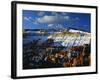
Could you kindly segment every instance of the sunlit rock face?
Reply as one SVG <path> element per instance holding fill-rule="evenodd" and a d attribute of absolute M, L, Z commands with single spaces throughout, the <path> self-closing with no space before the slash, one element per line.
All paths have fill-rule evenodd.
<path fill-rule="evenodd" d="M 59 43 L 63 46 L 68 47 L 74 46 L 78 46 L 86 44 L 90 44 L 91 36 L 91 34 L 90 33 L 77 30 L 69 30 L 68 32 L 64 33 L 62 32 L 58 33 L 58 32 L 47 37 L 49 38 L 47 39 L 51 38 L 55 41 L 53 42 L 58 42 Z"/>

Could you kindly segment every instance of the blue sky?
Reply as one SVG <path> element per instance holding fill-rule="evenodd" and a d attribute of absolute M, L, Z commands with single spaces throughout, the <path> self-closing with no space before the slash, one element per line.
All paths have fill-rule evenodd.
<path fill-rule="evenodd" d="M 91 22 L 90 24 L 91 16 L 91 15 L 87 13 L 77 13 L 71 12 L 73 13 L 65 12 L 61 12 L 45 11 L 41 11 L 27 10 L 23 10 L 23 28 L 26 29 L 41 29 L 56 28 L 69 28 L 69 27 L 82 30 L 89 32 L 90 32 Z"/>

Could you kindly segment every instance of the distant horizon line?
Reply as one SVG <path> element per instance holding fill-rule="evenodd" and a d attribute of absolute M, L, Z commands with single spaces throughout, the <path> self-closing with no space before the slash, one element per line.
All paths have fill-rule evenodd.
<path fill-rule="evenodd" d="M 23 28 L 26 30 L 35 30 L 33 31 L 40 30 L 64 30 L 60 28 L 61 29 L 57 28 L 59 29 L 43 29 L 45 28 L 36 29 L 32 28 L 34 29 L 30 28 Z M 88 32 L 90 33 L 91 31 L 82 30 L 82 29 L 70 28 L 71 27 L 67 28 L 66 29 L 66 30 L 70 30 L 70 29 L 83 31 Z"/>

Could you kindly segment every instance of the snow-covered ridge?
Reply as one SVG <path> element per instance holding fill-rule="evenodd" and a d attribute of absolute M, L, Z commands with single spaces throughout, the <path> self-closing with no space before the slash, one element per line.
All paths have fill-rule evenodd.
<path fill-rule="evenodd" d="M 63 46 L 68 46 L 66 47 L 71 46 L 77 46 L 86 44 L 90 44 L 91 36 L 91 34 L 90 33 L 78 30 L 70 29 L 69 31 L 64 34 L 62 33 L 64 32 L 58 33 L 57 32 L 55 37 L 54 35 L 56 34 L 52 35 L 51 35 L 47 38 L 51 38 L 55 41 L 53 42 L 58 42 Z"/>

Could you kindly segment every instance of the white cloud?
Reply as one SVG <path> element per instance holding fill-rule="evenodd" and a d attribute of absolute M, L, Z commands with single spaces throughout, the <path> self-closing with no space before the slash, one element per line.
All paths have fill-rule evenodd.
<path fill-rule="evenodd" d="M 37 19 L 39 23 L 55 23 L 53 22 L 57 21 L 57 17 L 55 16 L 48 16 L 46 15 L 42 17 Z"/>
<path fill-rule="evenodd" d="M 66 15 L 68 13 L 62 12 L 62 15 Z"/>
<path fill-rule="evenodd" d="M 37 18 L 36 16 L 36 18 L 28 17 L 24 17 L 24 21 L 25 20 L 32 22 L 32 23 L 37 25 L 40 24 L 48 24 L 48 27 L 53 26 L 53 24 L 61 24 L 66 23 L 66 24 L 70 21 L 76 21 L 80 19 L 77 17 L 75 19 L 71 19 L 70 17 L 66 15 L 67 16 L 61 15 L 45 15 Z M 43 14 L 42 12 L 41 14 Z"/>
<path fill-rule="evenodd" d="M 56 12 L 52 12 L 52 15 L 56 15 L 54 16 L 60 15 Z"/>
<path fill-rule="evenodd" d="M 50 16 L 46 15 L 44 16 L 39 18 L 36 20 L 40 23 L 47 23 L 51 24 L 56 23 L 62 23 L 69 20 L 70 19 L 69 16 L 65 16 L 57 15 L 59 16 L 54 15 L 56 16 Z"/>
<path fill-rule="evenodd" d="M 32 19 L 32 17 L 27 17 L 30 19 Z"/>
<path fill-rule="evenodd" d="M 25 15 L 24 20 L 31 21 L 33 20 L 32 17 L 26 17 Z"/>
<path fill-rule="evenodd" d="M 43 16 L 45 13 L 46 12 L 38 12 L 38 16 Z"/>
<path fill-rule="evenodd" d="M 48 27 L 50 27 L 54 25 L 55 24 L 48 24 Z"/>
<path fill-rule="evenodd" d="M 65 16 L 64 19 L 69 20 L 69 16 Z"/>
<path fill-rule="evenodd" d="M 29 17 L 24 17 L 24 21 L 25 20 L 29 21 Z"/>
<path fill-rule="evenodd" d="M 26 20 L 36 25 L 38 25 L 39 24 L 37 20 L 38 19 L 34 19 L 31 17 L 24 17 L 24 20 Z"/>
<path fill-rule="evenodd" d="M 61 24 L 48 24 L 49 29 L 50 28 L 57 29 L 64 29 L 63 25 Z"/>

